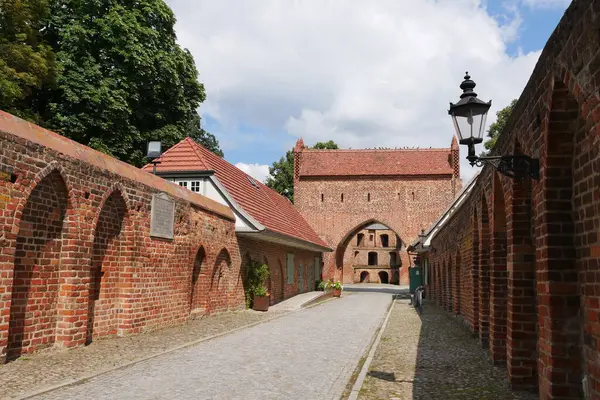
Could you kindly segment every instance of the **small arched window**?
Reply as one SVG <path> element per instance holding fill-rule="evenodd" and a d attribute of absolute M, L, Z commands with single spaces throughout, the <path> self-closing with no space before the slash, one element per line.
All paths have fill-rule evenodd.
<path fill-rule="evenodd" d="M 367 200 L 367 201 L 371 201 L 371 197 L 370 193 L 368 193 Z"/>
<path fill-rule="evenodd" d="M 321 202 L 325 201 L 324 200 L 324 194 L 321 194 Z"/>
<path fill-rule="evenodd" d="M 412 198 L 413 202 L 415 199 L 415 194 L 416 193 L 412 192 Z"/>
<path fill-rule="evenodd" d="M 342 192 L 341 197 L 341 202 L 344 202 L 344 195 Z"/>

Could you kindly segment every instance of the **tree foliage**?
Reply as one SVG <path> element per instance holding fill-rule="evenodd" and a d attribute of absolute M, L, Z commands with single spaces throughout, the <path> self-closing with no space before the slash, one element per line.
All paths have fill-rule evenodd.
<path fill-rule="evenodd" d="M 517 101 L 515 98 L 510 104 L 501 110 L 496 113 L 497 117 L 496 121 L 490 125 L 487 135 L 490 139 L 486 140 L 484 144 L 485 149 L 489 152 L 495 145 L 497 139 L 500 135 L 505 127 L 506 123 L 512 112 Z"/>
<path fill-rule="evenodd" d="M 287 198 L 292 202 L 294 201 L 294 153 L 293 149 L 286 152 L 285 156 L 278 161 L 275 161 L 271 167 L 269 167 L 269 176 L 266 181 L 265 184 Z M 314 145 L 313 149 L 337 149 L 339 148 L 337 144 L 331 140 L 324 142 L 318 142 Z"/>
<path fill-rule="evenodd" d="M 51 52 L 50 61 L 55 59 L 56 73 L 51 85 L 46 85 L 41 78 L 29 85 L 39 89 L 35 99 L 27 99 L 28 91 L 19 97 L 27 105 L 11 100 L 19 110 L 33 110 L 37 115 L 29 118 L 72 139 L 138 166 L 145 162 L 145 145 L 148 140 L 161 140 L 165 149 L 188 135 L 222 157 L 216 137 L 201 128 L 197 109 L 206 97 L 203 85 L 198 82 L 198 73 L 192 55 L 177 44 L 174 30 L 175 16 L 163 0 L 52 0 L 0 0 L 11 5 L 0 17 L 10 20 L 20 20 L 28 16 L 33 44 L 27 44 L 32 48 Z M 1 31 L 2 40 L 16 46 L 18 40 Z M 15 107 L 2 99 L 0 106 L 12 112 Z M 15 86 L 17 79 L 9 77 L 7 87 Z M 35 76 L 45 76 L 42 71 Z"/>
<path fill-rule="evenodd" d="M 40 104 L 41 98 L 40 93 L 42 88 L 53 86 L 55 79 L 55 63 L 54 54 L 50 46 L 45 43 L 41 32 L 44 22 L 49 16 L 49 0 L 0 0 L 0 108 L 18 116 L 36 122 L 40 122 L 39 113 L 44 104 Z"/>

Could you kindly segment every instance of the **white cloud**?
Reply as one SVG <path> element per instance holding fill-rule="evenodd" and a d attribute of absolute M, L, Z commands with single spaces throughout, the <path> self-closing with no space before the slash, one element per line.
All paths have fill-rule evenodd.
<path fill-rule="evenodd" d="M 519 96 L 539 56 L 537 52 L 510 57 L 506 52 L 506 44 L 516 38 L 521 21 L 518 12 L 509 13 L 500 20 L 493 19 L 479 0 L 373 0 L 369 1 L 327 0 L 280 1 L 276 0 L 167 0 L 178 17 L 177 32 L 181 44 L 193 52 L 208 99 L 200 111 L 219 121 L 223 137 L 220 142 L 231 146 L 243 146 L 247 135 L 240 126 L 250 126 L 263 132 L 248 151 L 261 151 L 261 143 L 277 142 L 289 144 L 301 135 L 307 144 L 332 139 L 342 147 L 449 147 L 454 132 L 447 110 L 449 101 L 457 102 L 460 94 L 459 85 L 466 69 L 478 85 L 476 91 L 483 100 L 494 99 L 488 123 L 494 122 L 497 111 Z M 475 171 L 468 166 L 463 153 L 463 176 L 468 179 Z M 252 167 L 266 175 L 264 166 Z"/>
<path fill-rule="evenodd" d="M 241 162 L 239 162 L 234 165 L 238 168 L 259 181 L 264 182 L 269 175 L 269 166 L 267 165 L 252 164 L 248 164 Z"/>
<path fill-rule="evenodd" d="M 524 4 L 532 8 L 544 8 L 548 9 L 553 8 L 566 8 L 570 4 L 572 0 L 522 0 Z"/>

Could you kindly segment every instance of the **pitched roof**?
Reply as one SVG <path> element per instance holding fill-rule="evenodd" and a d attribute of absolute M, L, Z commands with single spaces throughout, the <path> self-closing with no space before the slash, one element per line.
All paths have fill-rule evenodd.
<path fill-rule="evenodd" d="M 454 171 L 450 160 L 451 148 L 442 149 L 396 149 L 374 150 L 369 149 L 351 150 L 329 150 L 307 149 L 302 150 L 302 159 L 299 172 L 299 176 L 387 176 L 410 175 L 452 175 Z"/>
<path fill-rule="evenodd" d="M 228 162 L 208 150 L 190 138 L 186 138 L 162 154 L 158 161 L 157 172 L 213 171 L 219 181 L 233 199 L 244 211 L 270 231 L 317 245 L 321 247 L 330 248 L 327 244 L 318 236 L 289 200 Z M 143 167 L 144 170 L 152 170 L 152 163 Z"/>

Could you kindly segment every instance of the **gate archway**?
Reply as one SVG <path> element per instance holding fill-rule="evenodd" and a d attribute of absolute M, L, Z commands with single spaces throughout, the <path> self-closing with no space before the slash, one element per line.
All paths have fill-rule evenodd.
<path fill-rule="evenodd" d="M 360 275 L 360 282 L 363 283 L 369 283 L 370 279 L 370 275 L 368 271 L 362 271 Z"/>

